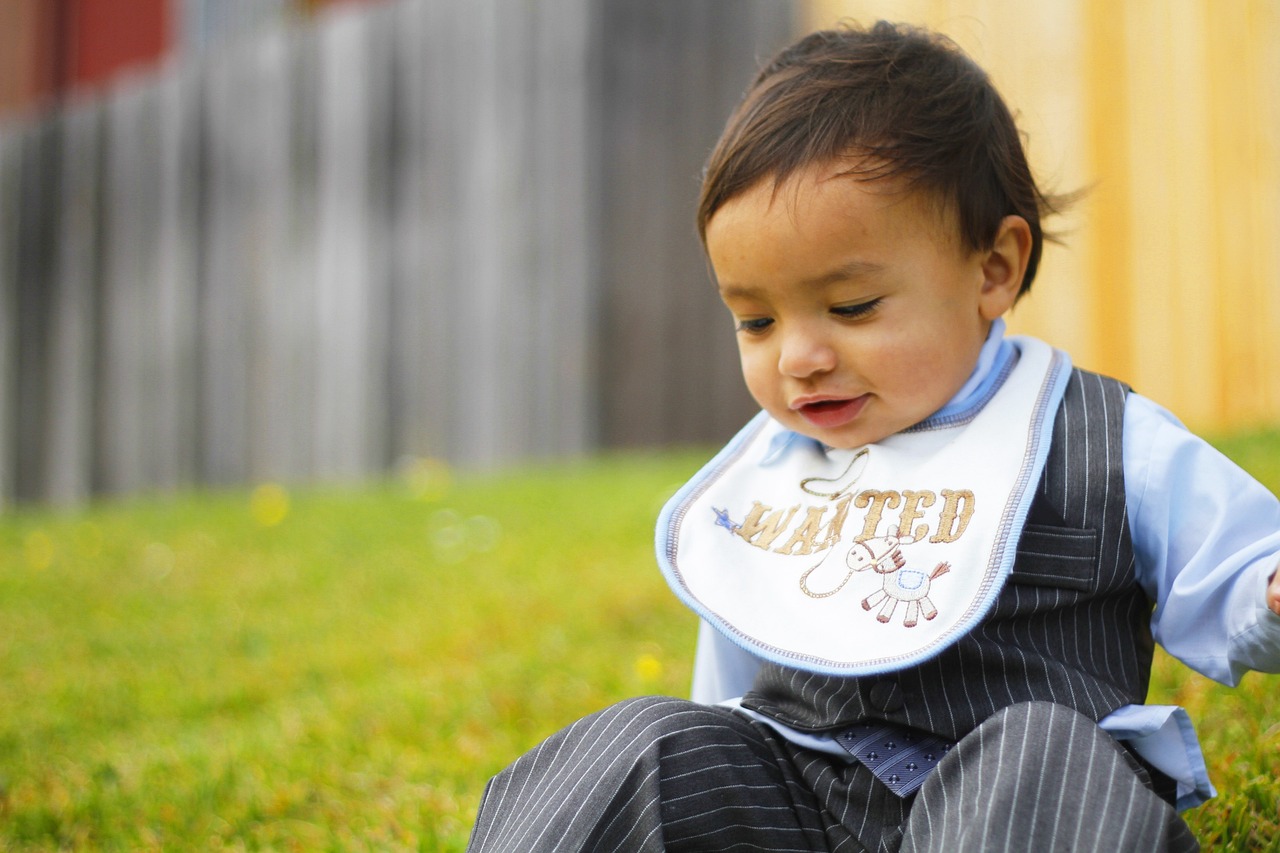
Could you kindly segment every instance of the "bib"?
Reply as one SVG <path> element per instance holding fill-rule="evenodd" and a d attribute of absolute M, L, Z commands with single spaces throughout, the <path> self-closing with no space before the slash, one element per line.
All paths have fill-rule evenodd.
<path fill-rule="evenodd" d="M 783 665 L 835 675 L 871 675 L 917 664 L 935 655 L 975 627 L 990 609 L 1012 569 L 1018 539 L 1049 451 L 1054 417 L 1070 374 L 1070 358 L 1036 339 L 1011 337 L 1015 354 L 990 392 L 961 414 L 930 420 L 871 445 L 852 450 L 827 448 L 788 430 L 762 412 L 667 503 L 659 517 L 656 542 L 660 566 L 675 594 L 704 620 L 753 654 Z"/>

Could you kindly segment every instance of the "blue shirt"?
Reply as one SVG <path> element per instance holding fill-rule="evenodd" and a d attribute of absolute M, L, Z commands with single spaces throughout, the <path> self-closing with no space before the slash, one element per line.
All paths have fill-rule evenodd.
<path fill-rule="evenodd" d="M 1123 470 L 1137 581 L 1155 605 L 1151 628 L 1157 642 L 1189 667 L 1219 682 L 1235 686 L 1245 671 L 1280 672 L 1280 616 L 1266 608 L 1267 581 L 1280 563 L 1280 500 L 1210 445 L 1187 430 L 1169 411 L 1133 392 L 1126 399 L 1123 439 Z M 1127 706 L 1099 723 L 1178 781 L 1180 809 L 1198 804 L 1214 794 L 1189 719 L 1183 709 L 1166 706 Z M 734 705 L 750 688 L 761 661 L 704 623 L 700 629 L 692 692 L 694 701 Z M 1004 338 L 1004 322 L 996 320 L 970 379 L 938 414 L 963 407 L 986 391 L 1013 350 Z M 797 731 L 761 715 L 742 709 L 800 746 L 849 757 L 831 736 Z"/>

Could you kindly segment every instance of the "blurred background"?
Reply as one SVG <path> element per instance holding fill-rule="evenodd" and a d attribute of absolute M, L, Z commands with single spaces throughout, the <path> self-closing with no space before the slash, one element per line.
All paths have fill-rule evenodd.
<path fill-rule="evenodd" d="M 475 468 L 616 448 L 725 441 L 753 411 L 739 379 L 731 327 L 711 285 L 692 223 L 701 163 L 759 62 L 809 28 L 881 17 L 930 25 L 949 34 L 987 68 L 1019 117 L 1038 176 L 1051 190 L 1088 192 L 1058 225 L 1065 245 L 1049 247 L 1035 289 L 1010 324 L 1070 350 L 1077 364 L 1121 377 L 1199 429 L 1220 433 L 1280 422 L 1280 9 L 1272 0 L 1153 2 L 966 0 L 128 0 L 0 0 L 0 502 L 78 503 L 93 495 L 212 485 L 369 478 L 428 457 Z"/>

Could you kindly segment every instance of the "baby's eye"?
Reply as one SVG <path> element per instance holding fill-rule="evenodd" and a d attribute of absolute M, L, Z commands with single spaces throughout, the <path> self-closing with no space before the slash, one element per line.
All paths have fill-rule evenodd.
<path fill-rule="evenodd" d="M 850 319 L 855 319 L 864 317 L 871 313 L 880 303 L 881 299 L 877 298 L 866 302 L 850 305 L 835 306 L 830 309 L 831 313 L 843 318 Z"/>
<path fill-rule="evenodd" d="M 764 317 L 739 320 L 736 326 L 737 331 L 752 334 L 759 334 L 765 331 L 773 322 L 772 318 Z"/>

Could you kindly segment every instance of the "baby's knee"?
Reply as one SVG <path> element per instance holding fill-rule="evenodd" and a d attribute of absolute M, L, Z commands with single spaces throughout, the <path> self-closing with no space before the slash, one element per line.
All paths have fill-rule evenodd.
<path fill-rule="evenodd" d="M 638 726 L 655 735 L 670 730 L 678 730 L 687 724 L 690 719 L 700 716 L 705 707 L 689 700 L 663 696 L 641 696 L 622 700 L 595 713 L 585 719 L 591 722 L 608 723 L 609 727 L 632 729 Z"/>
<path fill-rule="evenodd" d="M 1046 732 L 1071 731 L 1079 727 L 1096 728 L 1095 721 L 1069 707 L 1048 701 L 1030 701 L 1007 706 L 994 714 L 983 726 L 1012 730 L 1020 730 L 1027 729 Z"/>
<path fill-rule="evenodd" d="M 913 808 L 905 850 L 987 849 L 990 838 L 1016 839 L 1019 849 L 1166 850 L 1170 840 L 1190 837 L 1175 811 L 1153 790 L 1149 778 L 1123 748 L 1087 716 L 1065 706 L 1047 702 L 1027 702 L 1003 708 L 958 742 L 927 779 Z"/>
<path fill-rule="evenodd" d="M 689 700 L 666 696 L 639 696 L 622 700 L 597 713 L 611 713 L 621 717 L 635 717 L 660 718 L 670 714 L 680 713 L 690 708 L 702 707 Z"/>
<path fill-rule="evenodd" d="M 1078 770 L 1080 766 L 1103 764 L 1121 769 L 1140 770 L 1122 747 L 1091 718 L 1067 706 L 1045 701 L 1033 701 L 1007 706 L 982 723 L 952 750 L 956 761 L 978 762 L 986 770 L 1010 777 L 1029 774 L 1037 777 L 1037 784 L 1047 784 L 1053 773 L 1045 768 L 1061 765 L 1063 769 Z"/>
<path fill-rule="evenodd" d="M 514 780 L 530 778 L 545 786 L 579 778 L 590 779 L 631 766 L 665 740 L 684 729 L 691 718 L 701 713 L 702 707 L 686 700 L 652 696 L 624 700 L 580 719 L 550 736 L 516 760 L 491 781 L 490 788 L 501 789 Z"/>
<path fill-rule="evenodd" d="M 939 766 L 945 776 L 953 764 L 984 768 L 982 772 L 995 772 L 1010 778 L 1022 774 L 1042 775 L 1044 763 L 1056 761 L 1062 747 L 1069 746 L 1072 751 L 1101 755 L 1112 753 L 1117 760 L 1123 752 L 1108 735 L 1099 728 L 1094 720 L 1066 706 L 1044 701 L 1034 701 L 1010 705 L 998 711 L 958 742 Z"/>
<path fill-rule="evenodd" d="M 727 709 L 706 705 L 683 699 L 659 696 L 646 696 L 624 700 L 599 712 L 590 719 L 607 724 L 611 730 L 632 732 L 637 741 L 651 743 L 698 732 L 724 728 L 736 730 L 744 726 L 745 721 Z"/>

